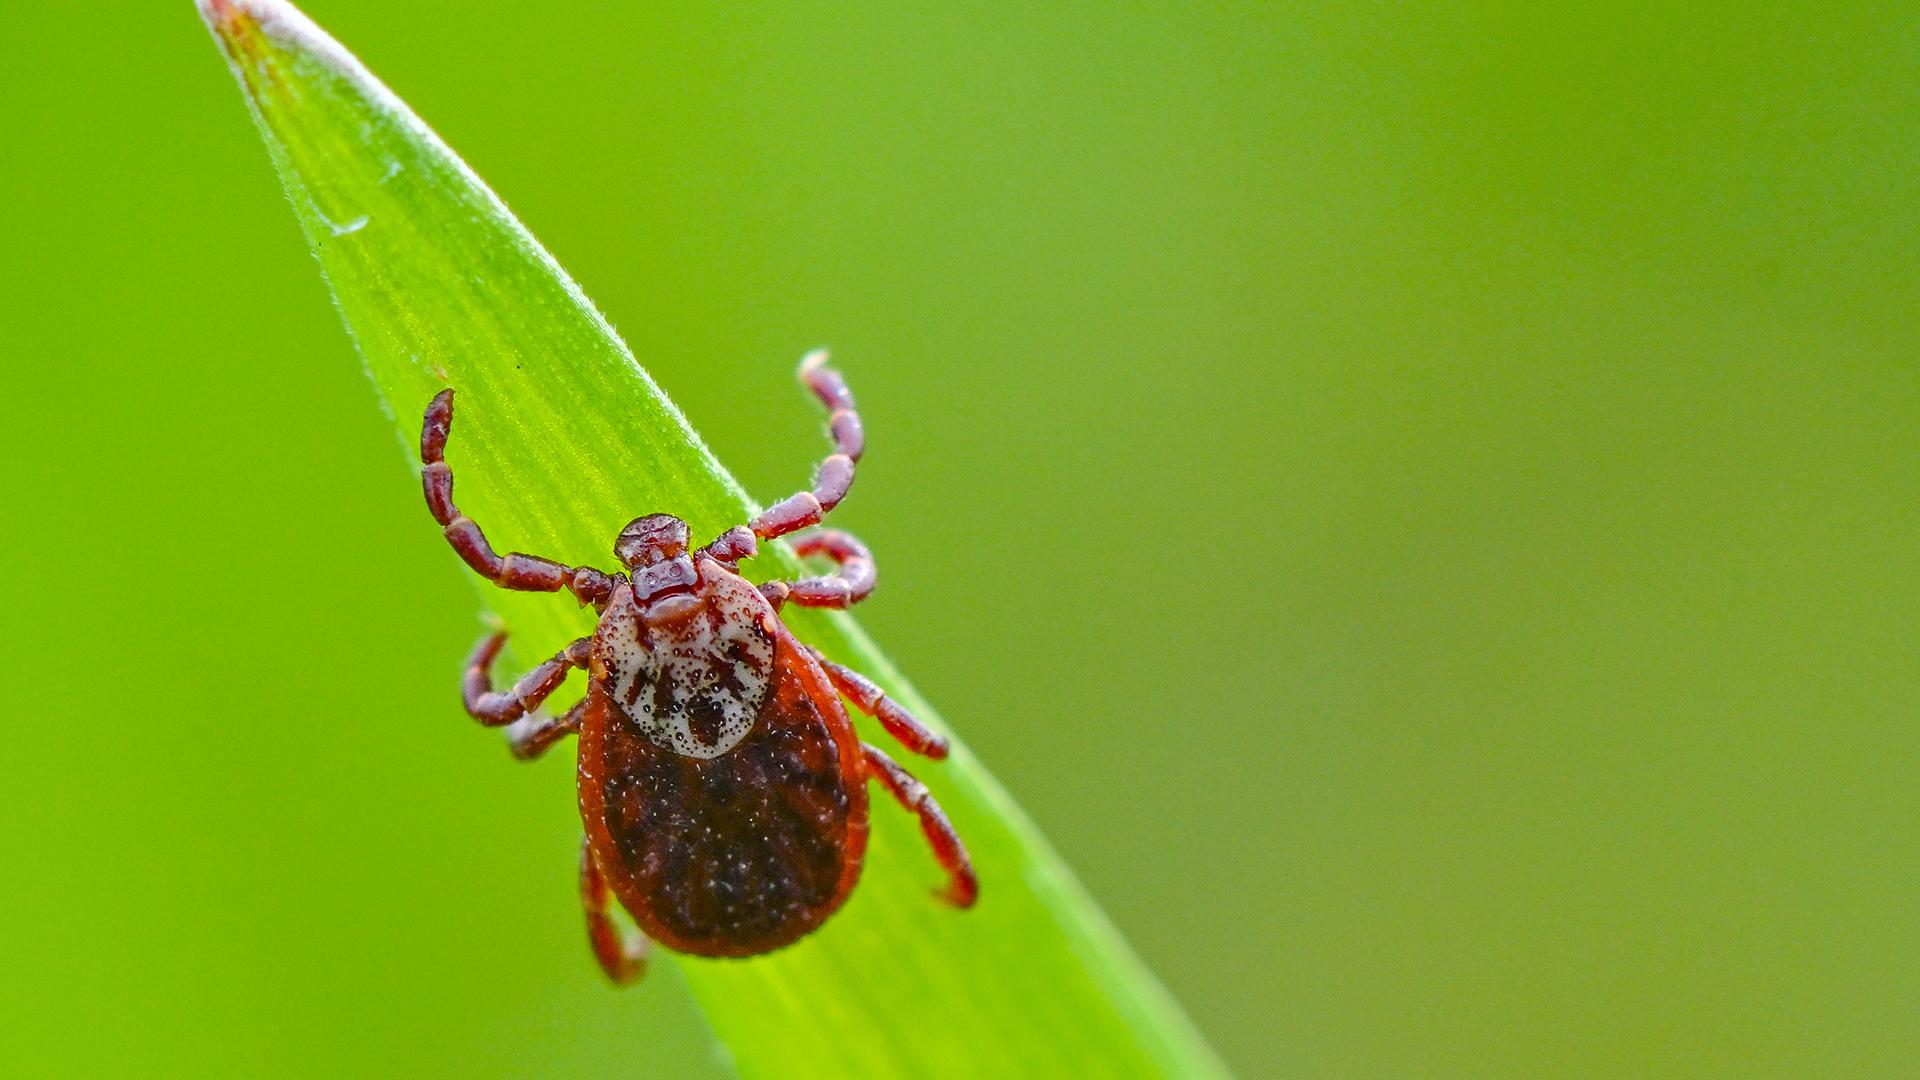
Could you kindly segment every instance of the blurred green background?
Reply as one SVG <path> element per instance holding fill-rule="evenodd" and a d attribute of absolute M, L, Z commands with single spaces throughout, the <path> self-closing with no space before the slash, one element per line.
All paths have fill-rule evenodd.
<path fill-rule="evenodd" d="M 1913 125 L 1920 13 L 1887 5 L 1380 5 L 669 5 L 313 0 L 305 6 L 450 139 L 576 276 L 738 476 L 763 496 L 789 491 L 820 452 L 816 417 L 790 377 L 800 351 L 829 341 L 860 396 L 875 449 L 840 520 L 872 543 L 885 575 L 864 623 L 1011 789 L 1231 1064 L 1245 1076 L 1904 1075 L 1920 1055 L 1920 510 L 1920 142 Z M 517 766 L 457 708 L 456 666 L 477 629 L 472 589 L 431 526 L 223 63 L 187 1 L 106 7 L 11 3 L 0 47 L 0 313 L 6 542 L 0 622 L 18 696 L 0 791 L 0 1051 L 21 1074 L 722 1076 L 670 965 L 633 992 L 608 991 L 585 951 L 574 899 L 570 762 Z"/>

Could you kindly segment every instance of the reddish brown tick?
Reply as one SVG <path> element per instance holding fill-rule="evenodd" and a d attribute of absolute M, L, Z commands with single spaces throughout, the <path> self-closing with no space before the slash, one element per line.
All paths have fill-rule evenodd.
<path fill-rule="evenodd" d="M 426 409 L 421 446 L 425 499 L 451 545 L 473 570 L 505 589 L 548 592 L 565 589 L 599 613 L 595 633 L 567 645 L 504 692 L 492 691 L 490 669 L 506 638 L 498 632 L 480 641 L 469 660 L 462 685 L 465 708 L 485 726 L 507 726 L 511 750 L 523 761 L 537 757 L 567 734 L 578 734 L 578 798 L 585 832 L 579 884 L 590 943 L 603 969 L 619 983 L 642 975 L 651 939 L 679 952 L 740 958 L 781 948 L 817 928 L 846 900 L 862 868 L 868 830 L 867 780 L 876 780 L 918 820 L 949 881 L 941 895 L 962 909 L 974 903 L 978 886 L 963 845 L 926 788 L 880 750 L 858 740 L 841 699 L 842 694 L 909 749 L 938 760 L 948 746 L 868 680 L 797 641 L 776 615 L 784 603 L 842 609 L 870 595 L 876 568 L 865 546 L 848 534 L 821 528 L 794 538 L 795 550 L 834 562 L 831 575 L 753 586 L 737 567 L 764 541 L 816 525 L 846 496 L 865 442 L 851 394 L 822 351 L 802 361 L 800 377 L 829 410 L 834 451 L 819 468 L 812 486 L 690 552 L 686 523 L 667 513 L 636 518 L 622 530 L 613 549 L 625 572 L 608 573 L 519 553 L 496 556 L 479 527 L 454 505 L 452 472 L 443 457 L 451 425 L 453 390 L 442 391 Z M 536 711 L 576 667 L 590 671 L 587 695 L 560 718 Z M 643 934 L 621 934 L 608 912 L 608 896 L 617 897 Z"/>

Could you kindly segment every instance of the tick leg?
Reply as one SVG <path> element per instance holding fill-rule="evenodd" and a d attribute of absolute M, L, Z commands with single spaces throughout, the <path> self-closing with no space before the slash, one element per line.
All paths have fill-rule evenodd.
<path fill-rule="evenodd" d="M 529 672 L 507 692 L 491 691 L 491 667 L 507 637 L 503 630 L 479 641 L 468 660 L 462 686 L 464 706 L 474 718 L 485 726 L 502 726 L 512 723 L 536 708 L 559 687 L 573 668 L 587 666 L 590 638 L 576 640 Z"/>
<path fill-rule="evenodd" d="M 610 889 L 587 844 L 583 840 L 580 870 L 580 892 L 590 944 L 598 961 L 609 978 L 617 984 L 630 984 L 644 975 L 652 946 L 651 940 L 637 930 L 624 934 L 608 912 Z"/>
<path fill-rule="evenodd" d="M 612 577 L 592 568 L 572 568 L 542 557 L 515 552 L 502 557 L 495 553 L 478 525 L 459 511 L 453 499 L 453 475 L 443 456 L 452 420 L 452 388 L 439 393 L 426 409 L 421 437 L 422 485 L 428 507 L 452 547 L 473 570 L 501 587 L 515 590 L 551 592 L 567 587 L 583 603 L 601 607 L 610 596 L 614 585 Z"/>
<path fill-rule="evenodd" d="M 742 525 L 732 527 L 700 550 L 699 555 L 714 558 L 733 570 L 739 561 L 757 554 L 757 543 L 755 535 L 749 527 Z"/>
<path fill-rule="evenodd" d="M 870 678 L 828 659 L 817 649 L 808 647 L 836 689 L 863 713 L 873 717 L 898 741 L 910 751 L 938 760 L 946 757 L 949 749 L 945 739 L 927 728 L 907 710 L 893 701 Z"/>
<path fill-rule="evenodd" d="M 869 744 L 862 744 L 869 776 L 880 782 L 905 808 L 919 817 L 922 830 L 937 859 L 949 875 L 949 884 L 938 895 L 955 906 L 963 909 L 973 906 L 978 894 L 978 883 L 963 843 L 925 786 L 880 750 Z"/>
<path fill-rule="evenodd" d="M 864 450 L 864 436 L 851 393 L 839 373 L 828 365 L 828 352 L 819 349 L 804 357 L 799 369 L 800 378 L 829 411 L 829 429 L 835 451 L 819 465 L 812 486 L 770 507 L 749 522 L 750 531 L 762 539 L 778 537 L 818 523 L 844 498 L 854 478 L 855 465 Z"/>
<path fill-rule="evenodd" d="M 838 565 L 835 573 L 785 583 L 773 590 L 763 590 L 776 607 L 788 601 L 807 607 L 846 608 L 867 598 L 876 586 L 877 574 L 875 564 L 866 546 L 850 534 L 837 530 L 822 529 L 807 533 L 793 540 L 794 551 L 802 556 L 819 555 L 827 557 Z"/>
<path fill-rule="evenodd" d="M 557 718 L 544 713 L 529 713 L 509 725 L 507 731 L 510 750 L 516 759 L 527 761 L 535 760 L 564 737 L 578 733 L 588 703 L 583 699 L 562 717 Z"/>

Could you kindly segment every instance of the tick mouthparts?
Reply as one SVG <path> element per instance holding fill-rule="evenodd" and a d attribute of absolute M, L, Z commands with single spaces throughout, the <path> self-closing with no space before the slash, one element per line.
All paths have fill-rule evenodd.
<path fill-rule="evenodd" d="M 633 573 L 632 586 L 636 599 L 645 601 L 664 593 L 681 591 L 695 584 L 699 578 L 690 558 L 679 556 L 638 569 Z"/>

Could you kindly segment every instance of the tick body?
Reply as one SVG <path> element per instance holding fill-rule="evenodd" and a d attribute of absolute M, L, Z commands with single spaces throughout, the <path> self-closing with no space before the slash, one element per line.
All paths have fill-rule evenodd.
<path fill-rule="evenodd" d="M 453 501 L 452 473 L 443 458 L 452 420 L 452 390 L 443 391 L 428 407 L 421 438 L 426 502 L 450 543 L 471 568 L 505 589 L 571 593 L 600 616 L 593 635 L 573 642 L 502 692 L 491 688 L 491 667 L 506 637 L 495 633 L 476 646 L 462 682 L 465 707 L 481 724 L 506 727 L 516 757 L 534 759 L 571 733 L 579 735 L 577 781 L 584 832 L 579 882 L 590 944 L 611 979 L 628 983 L 643 973 L 650 940 L 695 956 L 745 957 L 781 948 L 815 929 L 843 904 L 858 878 L 866 852 L 870 779 L 916 816 L 949 881 L 941 895 L 956 907 L 972 906 L 978 887 L 963 845 L 925 788 L 886 754 L 858 739 L 841 697 L 873 716 L 909 750 L 942 759 L 947 745 L 863 677 L 796 640 L 778 617 L 783 604 L 845 608 L 871 594 L 875 565 L 863 544 L 843 532 L 813 528 L 848 492 L 865 441 L 851 395 L 822 352 L 804 360 L 800 377 L 828 409 L 835 452 L 821 464 L 813 485 L 698 549 L 689 549 L 687 525 L 669 514 L 653 514 L 631 521 L 614 545 L 622 571 L 605 572 L 518 553 L 499 556 Z M 761 541 L 797 532 L 795 549 L 833 561 L 834 573 L 755 587 L 737 572 Z M 538 710 L 576 668 L 588 672 L 587 694 L 562 716 Z M 608 911 L 609 896 L 618 900 L 642 933 L 621 934 Z"/>

